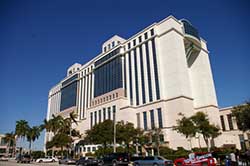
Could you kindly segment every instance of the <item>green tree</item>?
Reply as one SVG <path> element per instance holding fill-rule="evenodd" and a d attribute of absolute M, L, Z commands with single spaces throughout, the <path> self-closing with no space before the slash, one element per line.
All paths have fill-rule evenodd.
<path fill-rule="evenodd" d="M 244 132 L 248 131 L 249 130 L 250 130 L 250 102 L 248 102 L 250 101 L 246 102 L 246 104 L 241 105 L 234 107 L 233 106 L 232 112 L 232 116 L 236 118 L 237 125 L 239 130 L 243 131 Z"/>
<path fill-rule="evenodd" d="M 191 149 L 192 149 L 192 145 L 191 138 L 195 136 L 197 131 L 197 129 L 193 122 L 190 118 L 185 117 L 182 113 L 179 113 L 179 114 L 182 118 L 177 120 L 177 126 L 174 126 L 173 130 L 175 130 L 179 133 L 183 134 L 189 142 L 190 144 Z"/>
<path fill-rule="evenodd" d="M 16 121 L 16 124 L 15 133 L 18 138 L 21 138 L 21 140 L 25 138 L 27 134 L 28 129 L 29 131 L 29 126 L 27 121 L 25 120 L 18 120 L 20 121 Z M 22 153 L 22 150 L 20 150 L 20 153 Z"/>
<path fill-rule="evenodd" d="M 70 145 L 72 141 L 72 139 L 68 134 L 62 133 L 57 133 L 52 139 L 52 140 L 46 143 L 46 148 L 50 148 L 55 146 L 56 147 L 60 147 L 61 149 L 61 156 L 63 159 L 63 149 L 64 147 L 68 148 Z"/>
<path fill-rule="evenodd" d="M 29 149 L 31 155 L 31 150 L 32 142 L 33 142 L 37 139 L 38 139 L 40 135 L 41 129 L 39 126 L 33 126 L 33 127 L 28 129 L 27 136 L 26 135 L 27 139 L 27 140 L 29 143 Z"/>
<path fill-rule="evenodd" d="M 190 118 L 193 122 L 195 126 L 197 133 L 201 134 L 203 137 L 205 142 L 208 149 L 208 151 L 210 151 L 209 142 L 210 139 L 213 139 L 217 137 L 222 133 L 220 133 L 220 129 L 219 127 L 209 123 L 209 121 L 208 117 L 205 113 L 201 112 L 197 112 L 196 114 L 190 117 Z"/>
<path fill-rule="evenodd" d="M 125 143 L 126 146 L 129 153 L 130 144 L 133 140 L 135 143 L 138 134 L 139 132 L 139 130 L 137 129 L 135 129 L 133 124 L 128 122 L 126 123 L 123 122 L 125 121 L 121 121 L 116 124 L 117 135 L 116 138 L 117 138 L 117 142 L 121 144 L 124 143 Z"/>
<path fill-rule="evenodd" d="M 109 120 L 105 120 L 105 121 L 94 126 L 93 127 L 92 129 L 86 131 L 86 135 L 85 139 L 87 142 L 97 144 L 101 144 L 106 148 L 108 144 L 112 144 L 113 140 L 113 127 L 110 126 L 113 126 L 113 121 Z"/>
<path fill-rule="evenodd" d="M 16 145 L 15 140 L 15 138 L 16 136 L 14 132 L 10 132 L 12 133 L 6 133 L 4 137 L 4 139 L 7 143 L 7 152 L 6 152 L 9 156 L 10 148 L 11 146 L 12 148 L 12 156 L 14 156 L 15 148 L 15 143 Z"/>

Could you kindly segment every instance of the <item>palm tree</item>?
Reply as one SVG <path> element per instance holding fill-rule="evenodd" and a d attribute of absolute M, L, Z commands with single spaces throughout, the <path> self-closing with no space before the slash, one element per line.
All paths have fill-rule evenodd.
<path fill-rule="evenodd" d="M 9 155 L 10 147 L 12 147 L 12 156 L 13 156 L 13 154 L 15 150 L 14 151 L 15 148 L 13 148 L 14 146 L 15 147 L 15 136 L 17 136 L 13 133 L 15 132 L 10 132 L 12 133 L 6 133 L 4 138 L 7 143 L 7 155 Z"/>
<path fill-rule="evenodd" d="M 20 121 L 16 121 L 16 124 L 15 133 L 18 139 L 19 138 L 24 139 L 26 137 L 27 133 L 28 129 L 29 131 L 29 126 L 27 121 L 25 120 L 18 120 Z M 21 149 L 20 152 L 21 154 Z"/>
<path fill-rule="evenodd" d="M 32 142 L 33 142 L 37 139 L 38 139 L 40 135 L 41 129 L 39 126 L 33 126 L 31 129 L 30 127 L 27 133 L 27 140 L 29 143 L 29 150 L 31 154 L 31 148 Z"/>

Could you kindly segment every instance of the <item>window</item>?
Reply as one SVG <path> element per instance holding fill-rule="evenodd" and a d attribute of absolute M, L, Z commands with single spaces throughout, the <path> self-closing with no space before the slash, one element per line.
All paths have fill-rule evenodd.
<path fill-rule="evenodd" d="M 143 112 L 144 126 L 144 130 L 145 130 L 149 129 L 147 127 L 147 112 Z"/>
<path fill-rule="evenodd" d="M 131 48 L 131 44 L 129 42 L 128 44 L 128 49 L 130 49 Z"/>
<path fill-rule="evenodd" d="M 99 124 L 101 121 L 101 110 L 97 111 L 99 112 Z"/>
<path fill-rule="evenodd" d="M 115 122 L 116 118 L 116 106 L 114 104 L 113 109 L 113 119 Z"/>
<path fill-rule="evenodd" d="M 147 69 L 148 81 L 148 85 L 149 99 L 150 102 L 153 101 L 152 92 L 152 85 L 151 74 L 150 70 L 151 72 L 150 60 L 149 51 L 148 44 L 148 43 L 149 42 L 145 43 L 146 51 L 146 59 Z"/>
<path fill-rule="evenodd" d="M 134 39 L 133 42 L 133 46 L 137 45 L 136 44 L 136 39 Z"/>
<path fill-rule="evenodd" d="M 103 120 L 106 120 L 106 108 L 103 108 Z"/>
<path fill-rule="evenodd" d="M 106 48 L 107 49 L 105 45 L 104 50 L 104 52 L 106 52 Z"/>
<path fill-rule="evenodd" d="M 158 72 L 157 59 L 156 54 L 155 39 L 152 40 L 152 45 L 153 61 L 154 68 L 155 82 L 155 86 L 156 90 L 155 88 L 156 94 L 156 99 L 159 100 L 160 98 L 160 94 L 159 83 Z"/>
<path fill-rule="evenodd" d="M 110 43 L 109 45 L 108 43 L 108 49 L 112 48 L 111 47 Z"/>
<path fill-rule="evenodd" d="M 94 97 L 96 97 L 106 93 L 122 87 L 123 86 L 122 81 L 123 83 L 122 72 L 123 72 L 122 67 L 122 59 L 121 57 L 117 57 L 115 58 L 104 64 L 103 64 L 94 71 L 95 78 L 94 81 Z"/>
<path fill-rule="evenodd" d="M 93 113 L 91 111 L 90 117 L 90 121 L 92 121 L 90 123 L 92 129 L 93 126 Z"/>
<path fill-rule="evenodd" d="M 91 150 L 91 148 L 89 147 L 87 147 L 87 152 L 90 152 Z"/>
<path fill-rule="evenodd" d="M 164 142 L 164 135 L 162 134 L 160 134 L 159 137 L 160 142 Z"/>
<path fill-rule="evenodd" d="M 113 40 L 112 45 L 113 48 L 115 46 L 115 42 Z"/>
<path fill-rule="evenodd" d="M 152 37 L 154 34 L 154 29 L 152 29 L 150 31 Z"/>
<path fill-rule="evenodd" d="M 97 111 L 94 112 L 95 120 L 95 126 L 97 123 Z"/>
<path fill-rule="evenodd" d="M 151 129 L 154 129 L 155 127 L 155 123 L 154 114 L 154 110 L 150 110 L 150 115 L 151 125 Z"/>
<path fill-rule="evenodd" d="M 227 130 L 225 128 L 225 124 L 223 115 L 220 116 L 220 117 L 222 129 L 223 131 Z"/>
<path fill-rule="evenodd" d="M 137 128 L 141 128 L 140 119 L 140 113 L 138 113 L 136 114 L 137 118 Z"/>
<path fill-rule="evenodd" d="M 139 47 L 140 57 L 140 62 L 141 70 L 140 68 L 141 72 L 141 80 L 142 94 L 142 100 L 143 104 L 146 102 L 145 89 L 144 74 L 144 68 L 143 57 L 142 46 Z"/>
<path fill-rule="evenodd" d="M 142 41 L 142 37 L 140 35 L 139 37 L 139 43 L 143 42 Z"/>
<path fill-rule="evenodd" d="M 135 79 L 135 83 L 136 97 L 136 105 L 139 105 L 139 88 L 138 85 L 139 87 L 138 82 L 138 77 L 137 62 L 137 58 L 136 49 L 134 49 L 134 65 Z"/>
<path fill-rule="evenodd" d="M 132 66 L 131 62 L 132 64 L 131 59 L 131 52 L 128 53 L 129 63 L 129 77 L 130 91 L 130 104 L 133 105 L 133 96 L 132 81 Z"/>
<path fill-rule="evenodd" d="M 111 120 L 111 109 L 112 108 L 108 107 L 108 119 Z"/>
<path fill-rule="evenodd" d="M 148 37 L 147 33 L 148 32 L 144 33 L 144 36 L 145 40 L 149 38 Z"/>
<path fill-rule="evenodd" d="M 159 128 L 163 128 L 163 123 L 162 116 L 162 112 L 161 108 L 159 108 L 157 109 L 158 115 L 158 122 Z"/>
<path fill-rule="evenodd" d="M 92 151 L 96 151 L 96 147 L 92 147 Z"/>
<path fill-rule="evenodd" d="M 235 129 L 233 127 L 232 117 L 231 114 L 228 114 L 227 116 L 228 120 L 229 128 L 231 130 Z"/>
<path fill-rule="evenodd" d="M 118 97 L 118 93 L 116 93 L 116 99 Z"/>

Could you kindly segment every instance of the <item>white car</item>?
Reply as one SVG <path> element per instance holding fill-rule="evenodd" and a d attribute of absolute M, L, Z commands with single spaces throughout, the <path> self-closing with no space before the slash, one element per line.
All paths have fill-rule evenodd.
<path fill-rule="evenodd" d="M 58 159 L 54 157 L 48 156 L 48 157 L 43 158 L 39 158 L 35 161 L 38 163 L 45 162 L 58 162 Z"/>

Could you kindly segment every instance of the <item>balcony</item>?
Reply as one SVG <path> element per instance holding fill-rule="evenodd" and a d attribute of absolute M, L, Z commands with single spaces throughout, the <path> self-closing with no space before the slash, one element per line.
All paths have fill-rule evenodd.
<path fill-rule="evenodd" d="M 186 39 L 190 41 L 199 46 L 200 46 L 200 38 L 198 30 L 194 27 L 193 26 L 190 22 L 184 19 L 180 21 L 183 23 L 183 28 L 184 34 Z"/>

